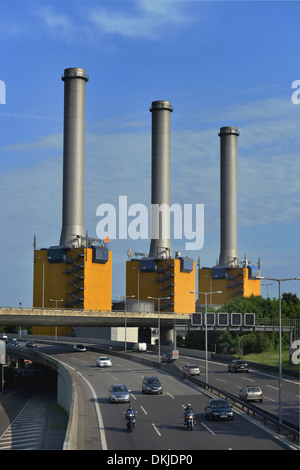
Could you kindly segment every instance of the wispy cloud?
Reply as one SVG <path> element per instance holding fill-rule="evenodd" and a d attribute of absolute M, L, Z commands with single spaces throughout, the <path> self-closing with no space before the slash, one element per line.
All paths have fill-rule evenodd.
<path fill-rule="evenodd" d="M 130 1 L 94 1 L 62 2 L 50 1 L 46 4 L 36 6 L 35 2 L 26 5 L 26 20 L 11 14 L 9 10 L 3 13 L 0 23 L 1 29 L 0 38 L 29 37 L 57 40 L 63 38 L 70 44 L 94 43 L 108 36 L 116 36 L 133 39 L 159 40 L 163 37 L 170 36 L 183 31 L 194 23 L 190 2 L 179 2 L 175 0 L 161 0 L 157 1 L 143 0 L 132 0 Z"/>
<path fill-rule="evenodd" d="M 63 141 L 62 134 L 57 134 L 53 135 L 48 135 L 40 137 L 37 141 L 31 142 L 23 142 L 12 144 L 8 146 L 0 148 L 0 152 L 4 154 L 6 153 L 11 154 L 12 152 L 25 153 L 23 152 L 33 151 L 50 150 L 62 148 L 62 143 Z"/>
<path fill-rule="evenodd" d="M 39 8 L 36 12 L 36 16 L 40 18 L 52 34 L 56 34 L 59 33 L 59 35 L 64 34 L 69 34 L 73 30 L 73 26 L 72 21 L 70 17 L 67 13 L 58 13 L 53 7 L 49 5 L 44 6 Z"/>
<path fill-rule="evenodd" d="M 123 2 L 123 7 L 118 10 L 110 8 L 97 7 L 90 10 L 89 16 L 89 20 L 96 25 L 99 32 L 112 35 L 118 35 L 129 38 L 141 38 L 155 40 L 161 39 L 167 32 L 172 34 L 175 30 L 185 28 L 193 21 L 191 16 L 188 14 L 184 3 L 172 0 L 156 1 L 139 0 L 134 2 Z"/>

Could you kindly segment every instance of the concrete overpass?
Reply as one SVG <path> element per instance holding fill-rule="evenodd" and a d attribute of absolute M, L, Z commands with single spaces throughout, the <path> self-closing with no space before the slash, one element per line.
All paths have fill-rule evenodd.
<path fill-rule="evenodd" d="M 125 315 L 125 311 L 87 311 L 64 309 L 45 309 L 35 308 L 29 309 L 0 307 L 0 326 L 58 326 L 81 327 L 124 327 Z M 143 327 L 156 328 L 158 324 L 158 313 L 153 312 L 145 313 L 146 312 L 138 313 L 126 311 L 126 318 L 127 327 Z M 172 329 L 175 318 L 177 324 L 182 322 L 183 324 L 190 319 L 190 315 L 186 314 L 167 313 L 159 312 L 160 322 L 162 328 Z"/>
<path fill-rule="evenodd" d="M 124 327 L 125 323 L 125 311 L 94 311 L 63 309 L 19 308 L 0 307 L 0 326 L 48 326 L 57 327 L 61 326 L 76 327 Z M 160 326 L 164 333 L 172 331 L 175 326 L 179 330 L 190 329 L 190 323 L 191 315 L 187 314 L 160 312 L 159 316 L 160 322 Z M 278 319 L 267 319 L 263 318 L 255 320 L 255 325 L 251 326 L 234 326 L 230 325 L 226 326 L 216 325 L 207 327 L 208 330 L 259 331 L 279 331 Z M 134 312 L 126 311 L 126 327 L 151 328 L 158 328 L 158 312 Z M 291 335 L 293 330 L 297 336 L 300 329 L 300 324 L 299 320 L 289 319 L 282 319 L 282 323 L 281 327 L 282 331 L 289 331 Z M 191 329 L 196 330 L 204 330 L 206 326 L 202 325 L 198 327 L 193 326 Z"/>

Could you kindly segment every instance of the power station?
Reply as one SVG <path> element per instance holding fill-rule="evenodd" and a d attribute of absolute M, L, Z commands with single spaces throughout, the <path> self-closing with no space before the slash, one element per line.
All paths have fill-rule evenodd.
<path fill-rule="evenodd" d="M 238 223 L 237 219 L 238 207 L 237 173 L 237 140 L 239 133 L 237 127 L 221 127 L 219 134 L 220 138 L 220 253 L 218 265 L 211 268 L 205 267 L 198 269 L 198 304 L 203 305 L 206 297 L 208 297 L 207 301 L 210 305 L 222 305 L 228 302 L 237 296 L 246 297 L 253 295 L 260 295 L 260 280 L 256 279 L 260 272 L 260 262 L 257 267 L 249 264 L 245 256 L 241 264 L 238 257 Z M 209 297 L 204 294 L 209 293 Z"/>
<path fill-rule="evenodd" d="M 151 241 L 148 255 L 137 254 L 128 249 L 129 260 L 126 264 L 126 285 L 125 308 L 141 312 L 147 308 L 172 314 L 191 315 L 207 298 L 210 304 L 221 305 L 238 296 L 260 295 L 259 267 L 248 264 L 246 258 L 240 263 L 238 256 L 237 189 L 237 138 L 239 134 L 237 127 L 221 127 L 220 132 L 220 224 L 221 244 L 219 262 L 215 267 L 198 267 L 198 301 L 195 305 L 196 278 L 195 263 L 193 259 L 181 256 L 179 251 L 172 252 L 170 237 L 171 165 L 171 114 L 173 110 L 170 101 L 152 101 L 150 109 L 152 120 L 151 185 Z M 38 249 L 34 239 L 34 263 L 33 306 L 41 308 L 58 308 L 88 310 L 108 310 L 113 316 L 112 301 L 112 254 L 106 242 L 89 238 L 84 227 L 85 122 L 85 100 L 86 84 L 89 79 L 84 68 L 66 68 L 62 77 L 64 84 L 63 192 L 62 211 L 62 226 L 59 245 Z M 54 334 L 54 327 L 34 327 L 34 334 Z M 161 341 L 171 343 L 173 331 L 163 331 Z M 139 331 L 138 336 L 148 342 L 151 337 L 151 332 Z M 60 327 L 58 334 L 71 334 L 72 330 Z M 222 292 L 214 295 L 215 290 Z"/>
<path fill-rule="evenodd" d="M 170 152 L 171 131 L 170 118 L 173 109 L 169 101 L 153 101 L 150 109 L 152 120 L 151 199 L 151 239 L 149 256 L 138 259 L 133 258 L 126 263 L 126 298 L 133 297 L 138 300 L 153 301 L 155 310 L 165 311 L 171 313 L 190 314 L 195 308 L 195 299 L 191 291 L 195 291 L 195 263 L 191 258 L 182 258 L 179 252 L 172 256 L 170 237 Z M 172 331 L 164 332 L 166 342 L 170 341 Z"/>
<path fill-rule="evenodd" d="M 88 78 L 85 70 L 81 68 L 69 68 L 64 71 L 62 78 L 64 82 L 64 128 L 63 151 L 63 186 L 62 227 L 59 245 L 48 248 L 37 249 L 34 241 L 34 267 L 33 306 L 43 308 L 63 308 L 93 310 L 111 310 L 112 272 L 112 253 L 104 243 L 99 240 L 89 239 L 84 229 L 84 196 L 85 152 L 85 94 Z M 53 334 L 53 328 L 43 327 L 34 327 L 34 334 Z M 71 334 L 70 329 L 60 327 L 59 334 Z"/>

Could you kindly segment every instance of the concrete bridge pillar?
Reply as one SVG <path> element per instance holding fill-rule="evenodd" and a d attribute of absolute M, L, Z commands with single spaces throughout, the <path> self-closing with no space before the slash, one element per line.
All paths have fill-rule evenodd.
<path fill-rule="evenodd" d="M 173 328 L 160 328 L 160 344 L 168 346 L 173 344 Z"/>
<path fill-rule="evenodd" d="M 139 327 L 138 332 L 138 342 L 144 342 L 146 343 L 151 344 L 151 328 L 145 327 Z"/>

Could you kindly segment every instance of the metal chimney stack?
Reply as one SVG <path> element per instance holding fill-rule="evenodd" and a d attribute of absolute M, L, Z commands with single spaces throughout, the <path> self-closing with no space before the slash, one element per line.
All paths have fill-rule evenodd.
<path fill-rule="evenodd" d="M 170 117 L 173 110 L 170 101 L 153 101 L 150 110 L 152 113 L 152 179 L 151 202 L 151 241 L 149 257 L 158 258 L 172 258 L 170 238 Z M 160 206 L 160 213 L 157 212 Z"/>
<path fill-rule="evenodd" d="M 237 127 L 222 127 L 219 132 L 220 140 L 220 163 L 221 185 L 221 245 L 219 262 L 219 266 L 238 267 L 239 263 L 238 258 L 238 237 L 237 214 L 237 138 L 239 134 Z"/>
<path fill-rule="evenodd" d="M 85 150 L 85 90 L 88 79 L 85 69 L 79 68 L 66 68 L 62 77 L 64 84 L 64 133 L 63 156 L 63 201 L 62 228 L 60 242 L 60 246 L 79 246 L 79 238 L 85 236 L 84 223 L 84 172 Z"/>

